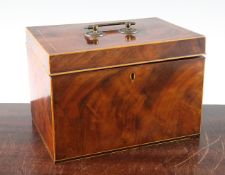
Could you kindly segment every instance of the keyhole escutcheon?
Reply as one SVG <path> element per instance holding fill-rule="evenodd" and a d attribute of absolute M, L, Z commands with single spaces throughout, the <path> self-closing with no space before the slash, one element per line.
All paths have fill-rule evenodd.
<path fill-rule="evenodd" d="M 130 79 L 133 81 L 134 81 L 136 77 L 135 73 L 131 73 L 130 75 Z"/>

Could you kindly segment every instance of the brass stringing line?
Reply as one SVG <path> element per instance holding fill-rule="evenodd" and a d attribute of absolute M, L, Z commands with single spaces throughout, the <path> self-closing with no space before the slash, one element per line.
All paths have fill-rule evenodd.
<path fill-rule="evenodd" d="M 52 83 L 53 83 L 52 77 L 48 77 L 50 78 L 50 87 L 51 85 L 50 89 L 51 87 L 50 92 L 50 99 L 51 97 L 50 101 L 51 109 L 52 123 L 52 128 L 53 142 L 53 155 L 55 161 L 56 158 L 56 154 L 55 156 L 56 152 L 56 148 L 55 144 L 56 146 L 55 138 L 56 136 L 55 131 L 55 127 L 54 112 L 53 97 L 53 87 Z"/>
<path fill-rule="evenodd" d="M 177 60 L 183 58 L 190 58 L 199 56 L 203 56 L 205 54 L 203 53 L 201 54 L 192 55 L 186 56 L 174 57 L 162 59 L 147 61 L 132 63 L 123 64 L 108 66 L 95 68 L 91 68 L 79 70 L 69 71 L 64 72 L 56 73 L 49 74 L 49 76 L 56 76 L 69 74 L 74 73 L 78 73 L 92 71 L 107 69 L 109 69 L 121 67 L 132 66 L 137 65 L 150 63 L 154 63 L 163 62 L 171 60 Z"/>

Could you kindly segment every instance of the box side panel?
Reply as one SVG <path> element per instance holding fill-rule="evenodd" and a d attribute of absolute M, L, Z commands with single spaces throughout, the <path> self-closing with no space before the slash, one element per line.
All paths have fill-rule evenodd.
<path fill-rule="evenodd" d="M 28 58 L 30 79 L 31 102 L 31 109 L 33 121 L 45 145 L 50 153 L 54 161 L 54 143 L 53 124 L 51 106 L 51 79 L 44 69 L 43 66 L 41 66 L 37 60 L 39 59 L 39 55 L 36 55 L 33 51 L 29 44 L 27 47 Z"/>
<path fill-rule="evenodd" d="M 141 144 L 175 138 L 199 133 L 200 127 L 204 65 L 204 57 L 198 57 L 191 59 L 186 59 L 134 66 L 130 66 L 117 68 L 71 74 L 53 77 L 54 103 L 56 142 L 56 160 L 64 159 L 86 155 L 128 147 Z"/>
<path fill-rule="evenodd" d="M 188 57 L 192 57 L 195 55 L 201 55 L 205 53 L 205 37 L 195 38 L 190 39 L 178 40 L 166 42 L 161 42 L 143 45 L 139 45 L 127 47 L 120 47 L 104 50 L 99 49 L 97 50 L 78 53 L 65 54 L 52 56 L 50 58 L 50 72 L 51 74 L 77 70 L 90 69 L 94 69 L 104 67 L 120 66 L 145 62 L 163 60 L 172 59 L 170 58 L 176 59 L 177 57 L 181 58 Z"/>

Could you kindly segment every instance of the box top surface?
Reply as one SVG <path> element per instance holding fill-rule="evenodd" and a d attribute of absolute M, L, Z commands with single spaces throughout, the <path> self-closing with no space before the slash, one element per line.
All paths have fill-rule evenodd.
<path fill-rule="evenodd" d="M 126 47 L 139 45 L 143 45 L 157 43 L 162 43 L 170 41 L 184 40 L 188 39 L 197 38 L 201 38 L 205 36 L 193 32 L 175 25 L 167 22 L 158 18 L 144 18 L 146 19 L 126 20 L 127 21 L 131 21 L 136 23 L 134 27 L 139 31 L 134 34 L 131 40 L 127 40 L 125 34 L 118 33 L 118 30 L 124 27 L 120 25 L 116 26 L 112 26 L 100 28 L 99 30 L 106 31 L 104 36 L 98 37 L 98 41 L 96 45 L 92 43 L 83 34 L 88 30 L 84 28 L 90 25 L 86 23 L 80 24 L 75 24 L 59 25 L 49 26 L 27 27 L 28 31 L 40 44 L 48 54 L 52 56 L 56 55 L 76 53 L 97 50 L 102 50 L 106 49 Z M 90 24 L 95 24 L 94 22 Z"/>

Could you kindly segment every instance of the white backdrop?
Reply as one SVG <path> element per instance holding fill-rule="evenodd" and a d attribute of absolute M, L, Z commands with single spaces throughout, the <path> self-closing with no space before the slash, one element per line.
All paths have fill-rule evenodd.
<path fill-rule="evenodd" d="M 203 102 L 206 104 L 225 104 L 225 58 L 224 54 L 225 46 L 225 0 L 172 0 L 168 1 L 164 0 L 131 0 L 127 1 L 117 0 L 96 0 L 92 1 L 84 0 L 80 1 L 72 0 L 65 0 L 61 1 L 55 0 L 38 0 L 34 1 L 30 0 L 0 0 L 0 84 L 0 103 L 23 102 L 29 102 L 29 90 L 28 73 L 26 53 L 25 42 L 25 26 L 60 24 L 88 22 L 142 18 L 151 17 L 159 17 L 166 20 L 199 33 L 204 34 L 207 38 L 207 43 L 206 47 L 207 55 L 205 72 L 204 93 Z"/>

